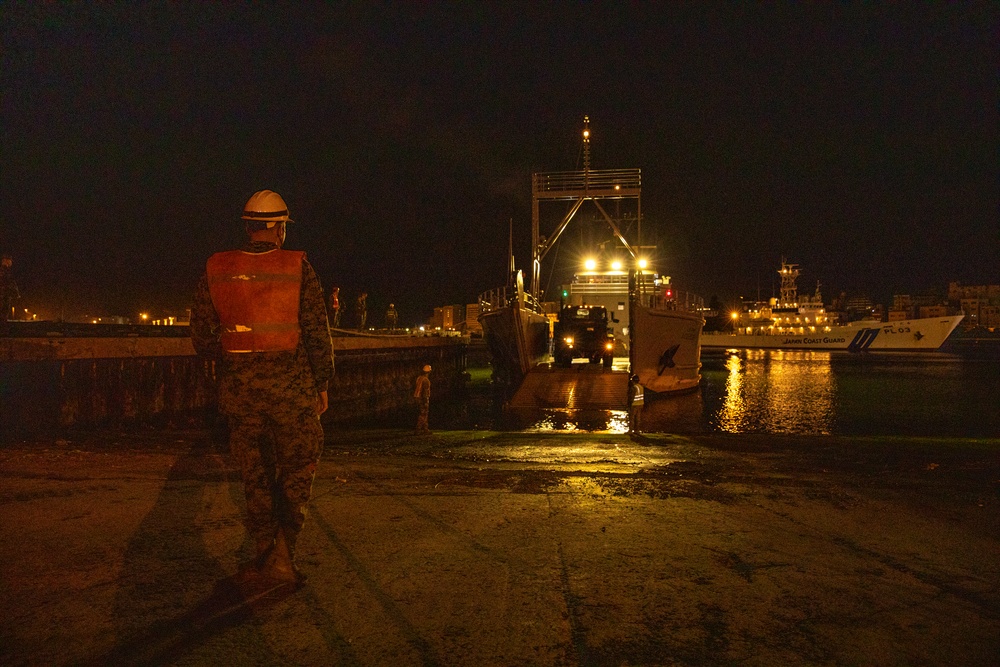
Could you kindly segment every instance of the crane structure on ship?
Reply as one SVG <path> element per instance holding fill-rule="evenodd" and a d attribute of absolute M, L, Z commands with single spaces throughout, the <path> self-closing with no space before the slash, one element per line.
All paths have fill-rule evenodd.
<path fill-rule="evenodd" d="M 590 169 L 590 139 L 589 116 L 584 116 L 583 141 L 583 170 L 536 173 L 532 175 L 532 276 L 530 293 L 537 300 L 541 301 L 541 264 L 586 201 L 592 201 L 607 224 L 635 262 L 643 260 L 638 255 L 641 245 L 641 170 L 637 168 L 597 170 Z M 632 244 L 627 240 L 617 220 L 610 215 L 601 203 L 606 200 L 634 200 L 636 208 L 636 244 Z M 541 203 L 556 201 L 573 202 L 568 211 L 550 236 L 542 237 L 540 228 Z"/>

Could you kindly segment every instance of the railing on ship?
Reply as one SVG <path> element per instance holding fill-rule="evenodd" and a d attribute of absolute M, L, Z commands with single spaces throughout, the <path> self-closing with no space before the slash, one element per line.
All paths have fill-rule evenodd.
<path fill-rule="evenodd" d="M 517 303 L 518 297 L 518 289 L 514 286 L 505 286 L 484 292 L 479 295 L 479 310 L 480 314 L 492 312 Z M 542 307 L 530 293 L 525 292 L 524 296 L 525 308 L 540 313 L 544 312 Z"/>
<path fill-rule="evenodd" d="M 628 288 L 628 275 L 624 273 L 620 275 L 600 275 L 595 277 L 591 277 L 584 275 L 576 278 L 569 288 L 573 294 L 596 294 L 617 293 L 627 294 Z"/>
<path fill-rule="evenodd" d="M 673 310 L 697 312 L 704 312 L 704 299 L 700 296 L 690 292 L 677 290 L 670 286 L 658 288 L 646 281 L 642 273 L 637 272 L 635 279 L 636 295 L 642 305 L 661 310 Z M 665 296 L 668 291 L 670 296 Z"/>
<path fill-rule="evenodd" d="M 700 312 L 704 312 L 705 308 L 705 300 L 696 294 L 689 292 L 683 292 L 674 291 L 674 297 L 668 300 L 669 305 L 667 310 L 688 310 Z"/>
<path fill-rule="evenodd" d="M 651 299 L 650 305 L 654 308 L 665 310 L 674 310 L 704 312 L 704 302 L 703 298 L 695 294 L 688 292 L 675 290 L 671 299 L 656 295 L 649 295 Z"/>
<path fill-rule="evenodd" d="M 641 187 L 641 169 L 612 169 L 610 170 L 594 170 L 536 173 L 532 177 L 533 194 L 540 198 L 552 198 L 576 196 L 593 191 L 608 195 L 618 192 L 623 196 L 637 196 Z"/>

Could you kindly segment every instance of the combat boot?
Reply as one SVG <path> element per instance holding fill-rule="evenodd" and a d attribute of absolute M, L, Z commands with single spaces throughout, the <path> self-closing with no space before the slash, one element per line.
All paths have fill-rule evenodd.
<path fill-rule="evenodd" d="M 241 565 L 235 578 L 238 583 L 247 583 L 260 577 L 275 546 L 275 538 L 262 538 L 256 541 L 255 549 L 256 555 L 252 560 Z"/>
<path fill-rule="evenodd" d="M 270 553 L 262 570 L 261 575 L 277 582 L 301 584 L 305 582 L 306 577 L 298 569 L 294 564 L 292 550 L 283 530 L 279 529 L 274 546 Z"/>

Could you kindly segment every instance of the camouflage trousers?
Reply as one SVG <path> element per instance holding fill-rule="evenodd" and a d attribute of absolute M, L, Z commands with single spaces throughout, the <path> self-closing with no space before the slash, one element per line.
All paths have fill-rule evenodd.
<path fill-rule="evenodd" d="M 425 432 L 429 430 L 428 418 L 429 412 L 429 400 L 419 400 L 419 410 L 416 428 L 417 432 Z"/>
<path fill-rule="evenodd" d="M 241 471 L 247 508 L 246 527 L 256 544 L 275 538 L 280 527 L 291 550 L 293 549 L 305 520 L 307 503 L 310 497 L 314 476 L 323 448 L 323 431 L 318 416 L 312 410 L 298 415 L 242 415 L 230 417 L 230 450 Z"/>

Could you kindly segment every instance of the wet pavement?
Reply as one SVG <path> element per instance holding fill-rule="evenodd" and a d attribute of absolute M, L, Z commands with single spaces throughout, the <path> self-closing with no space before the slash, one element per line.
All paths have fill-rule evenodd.
<path fill-rule="evenodd" d="M 237 587 L 230 578 L 248 554 L 238 476 L 226 452 L 205 433 L 90 434 L 0 448 L 0 606 L 0 664 L 355 665 L 997 665 L 1000 649 L 1000 441 L 810 436 L 651 436 L 638 443 L 616 434 L 449 431 L 418 437 L 399 430 L 358 430 L 334 434 L 317 475 L 310 515 L 299 544 L 299 564 L 310 580 L 301 590 Z"/>

